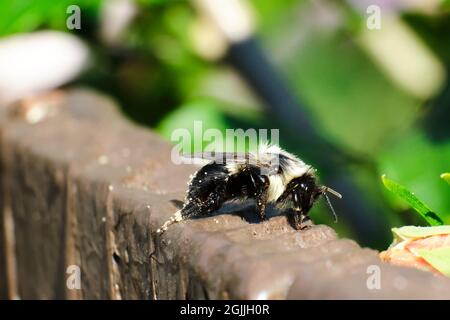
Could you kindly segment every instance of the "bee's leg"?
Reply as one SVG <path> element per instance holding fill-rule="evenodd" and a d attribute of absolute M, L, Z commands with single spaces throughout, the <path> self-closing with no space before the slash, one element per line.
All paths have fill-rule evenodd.
<path fill-rule="evenodd" d="M 304 207 L 302 203 L 302 198 L 300 193 L 298 190 L 294 190 L 292 194 L 292 198 L 293 202 L 295 208 L 291 209 L 293 218 L 293 224 L 295 229 L 298 230 L 302 230 L 306 229 L 310 227 L 310 224 L 305 223 L 311 220 L 307 212 L 304 211 Z"/>
<path fill-rule="evenodd" d="M 196 198 L 190 197 L 187 201 L 181 211 L 181 213 L 183 220 L 194 217 L 205 215 L 217 210 L 221 207 L 225 200 L 225 185 L 221 184 L 211 191 L 206 192 L 208 193 L 199 194 Z"/>
<path fill-rule="evenodd" d="M 309 216 L 310 215 L 304 214 L 300 211 L 292 210 L 293 214 L 293 224 L 295 229 L 297 230 L 301 230 L 308 229 L 310 226 L 311 225 L 306 223 L 311 220 Z"/>
<path fill-rule="evenodd" d="M 262 220 L 266 220 L 266 216 L 265 212 L 267 203 L 268 195 L 269 180 L 268 180 L 267 176 L 257 175 L 252 175 L 256 191 L 255 194 L 256 207 L 258 212 L 261 219 Z"/>

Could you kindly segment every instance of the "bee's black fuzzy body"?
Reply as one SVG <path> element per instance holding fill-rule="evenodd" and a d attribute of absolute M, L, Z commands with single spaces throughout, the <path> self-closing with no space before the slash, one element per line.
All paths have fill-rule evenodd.
<path fill-rule="evenodd" d="M 231 200 L 254 198 L 257 200 L 268 186 L 268 178 L 264 176 L 259 175 L 259 169 L 254 166 L 248 165 L 241 169 L 238 173 L 230 174 L 225 164 L 218 164 L 214 162 L 203 167 L 195 174 L 190 183 L 185 203 L 182 210 L 183 219 L 190 216 L 207 214 L 220 208 L 224 202 Z"/>
<path fill-rule="evenodd" d="M 314 169 L 299 159 L 276 146 L 264 146 L 255 154 L 246 154 L 243 161 L 238 161 L 234 158 L 226 157 L 221 153 L 206 159 L 210 161 L 193 175 L 188 185 L 187 195 L 182 208 L 157 231 L 163 233 L 171 223 L 187 219 L 196 216 L 206 215 L 221 208 L 226 201 L 236 200 L 254 199 L 257 211 L 261 219 L 266 220 L 265 212 L 267 204 L 271 203 L 283 207 L 290 206 L 289 212 L 293 220 L 293 224 L 296 229 L 304 229 L 306 220 L 309 220 L 308 213 L 316 200 L 330 188 L 318 185 Z M 274 167 L 273 160 L 277 160 Z"/>

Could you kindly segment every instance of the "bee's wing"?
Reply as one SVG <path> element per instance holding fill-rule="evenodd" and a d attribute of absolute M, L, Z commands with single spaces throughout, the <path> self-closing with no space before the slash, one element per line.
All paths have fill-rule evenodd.
<path fill-rule="evenodd" d="M 201 165 L 202 166 L 214 162 L 218 164 L 242 164 L 247 165 L 254 166 L 262 170 L 261 174 L 269 176 L 272 175 L 277 174 L 279 170 L 279 162 L 276 154 L 271 154 L 261 158 L 257 157 L 252 153 L 219 152 L 199 152 L 201 153 L 186 154 L 182 154 L 181 157 L 185 159 L 184 163 L 189 164 Z"/>
<path fill-rule="evenodd" d="M 221 164 L 233 163 L 244 164 L 257 164 L 257 159 L 253 154 L 249 153 L 224 152 L 200 152 L 198 153 L 186 154 L 182 154 L 181 157 L 193 163 L 204 164 L 214 162 Z"/>
<path fill-rule="evenodd" d="M 265 154 L 261 154 L 258 160 L 259 160 L 259 165 L 264 171 L 266 175 L 273 175 L 278 173 L 279 171 L 280 165 L 280 161 L 279 154 L 275 153 L 263 153 Z"/>

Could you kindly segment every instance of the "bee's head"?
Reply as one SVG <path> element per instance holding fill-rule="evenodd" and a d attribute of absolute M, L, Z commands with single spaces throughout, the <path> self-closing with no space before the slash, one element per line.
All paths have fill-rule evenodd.
<path fill-rule="evenodd" d="M 317 180 L 313 174 L 307 174 L 298 179 L 296 186 L 297 192 L 294 191 L 293 198 L 295 204 L 299 207 L 301 207 L 302 212 L 306 213 L 310 210 L 314 203 L 320 196 L 324 196 L 329 207 L 335 219 L 335 222 L 337 222 L 337 216 L 329 198 L 328 193 L 332 194 L 338 198 L 342 198 L 341 194 L 334 190 L 326 186 L 321 185 L 317 184 Z"/>
<path fill-rule="evenodd" d="M 321 186 L 317 185 L 315 176 L 312 174 L 306 174 L 301 177 L 295 179 L 290 183 L 293 184 L 292 193 L 293 201 L 296 208 L 304 213 L 307 214 L 315 202 L 323 193 L 323 189 Z"/>

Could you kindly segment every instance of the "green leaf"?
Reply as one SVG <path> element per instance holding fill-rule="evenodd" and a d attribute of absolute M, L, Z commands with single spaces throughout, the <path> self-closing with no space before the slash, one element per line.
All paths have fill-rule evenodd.
<path fill-rule="evenodd" d="M 432 206 L 433 211 L 439 213 L 445 224 L 450 224 L 450 208 L 449 185 L 443 180 L 438 178 L 442 173 L 449 172 L 450 154 L 450 140 L 442 143 L 435 143 L 422 132 L 415 128 L 406 131 L 394 138 L 384 150 L 381 150 L 378 158 L 379 164 L 379 172 L 384 173 L 390 178 L 394 178 L 405 186 L 414 191 L 416 195 L 420 195 L 420 199 L 426 203 Z M 394 208 L 405 208 L 406 202 L 386 190 L 386 198 Z M 394 220 L 393 225 L 402 225 Z M 403 224 L 409 224 L 405 220 Z"/>
<path fill-rule="evenodd" d="M 403 199 L 415 210 L 432 226 L 436 226 L 444 224 L 443 220 L 435 213 L 424 203 L 420 200 L 411 192 L 403 186 L 394 181 L 387 178 L 384 174 L 382 177 L 382 181 L 385 187 L 390 191 L 396 195 Z"/>
<path fill-rule="evenodd" d="M 450 184 L 450 173 L 444 173 L 439 176 Z"/>
<path fill-rule="evenodd" d="M 427 261 L 431 265 L 436 269 L 446 276 L 450 278 L 450 247 L 442 247 L 444 248 L 428 249 L 418 249 L 418 255 Z"/>

